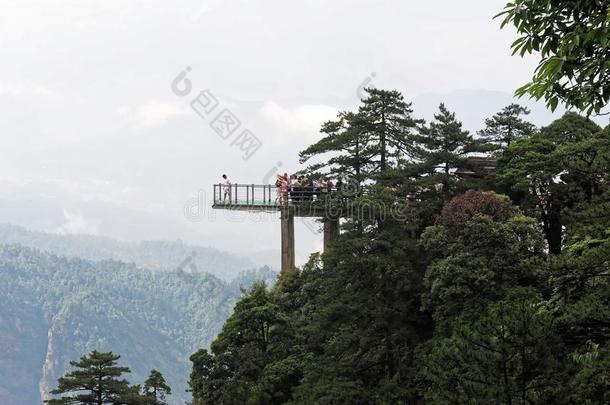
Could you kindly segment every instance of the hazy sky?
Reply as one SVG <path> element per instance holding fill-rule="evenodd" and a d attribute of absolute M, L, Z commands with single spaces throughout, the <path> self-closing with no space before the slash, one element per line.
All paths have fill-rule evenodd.
<path fill-rule="evenodd" d="M 297 169 L 297 152 L 316 139 L 318 126 L 341 110 L 357 106 L 359 85 L 370 80 L 378 88 L 399 89 L 414 104 L 416 115 L 429 118 L 438 102 L 445 99 L 470 131 L 478 129 L 484 118 L 509 102 L 514 89 L 529 79 L 536 60 L 511 57 L 509 47 L 515 36 L 511 30 L 500 31 L 492 16 L 503 8 L 503 0 L 437 1 L 394 1 L 164 0 L 0 0 L 0 219 L 54 232 L 105 234 L 125 239 L 181 239 L 237 252 L 279 248 L 279 226 L 275 217 L 228 216 L 217 212 L 215 218 L 207 217 L 211 186 L 225 171 L 234 182 L 257 183 L 281 161 L 281 172 Z M 263 147 L 246 162 L 239 151 L 217 135 L 190 107 L 190 100 L 206 88 L 262 141 Z M 297 238 L 300 261 L 321 245 L 321 238 L 299 223 Z M 171 81 L 189 65 L 192 93 L 181 98 L 171 91 Z M 205 212 L 195 221 L 185 218 L 184 205 L 203 191 Z M 540 124 L 551 117 L 539 106 L 531 117 Z"/>

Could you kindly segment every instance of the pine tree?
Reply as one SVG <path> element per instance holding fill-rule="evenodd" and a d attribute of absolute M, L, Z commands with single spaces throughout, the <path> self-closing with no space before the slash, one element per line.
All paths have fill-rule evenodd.
<path fill-rule="evenodd" d="M 346 230 L 322 257 L 323 261 L 309 264 L 301 275 L 302 290 L 290 295 L 308 298 L 307 302 L 295 311 L 293 316 L 304 324 L 302 331 L 306 333 L 303 345 L 309 360 L 299 386 L 295 390 L 291 404 L 394 404 L 417 403 L 416 382 L 411 367 L 414 363 L 416 346 L 430 332 L 430 320 L 420 309 L 419 291 L 423 269 L 414 264 L 418 260 L 414 240 L 407 238 L 404 226 L 391 222 L 382 229 L 367 226 L 362 233 Z"/>
<path fill-rule="evenodd" d="M 150 398 L 147 397 L 141 394 L 142 388 L 140 385 L 133 385 L 128 387 L 128 388 L 125 392 L 121 394 L 119 401 L 113 403 L 113 405 L 152 405 Z"/>
<path fill-rule="evenodd" d="M 121 357 L 110 352 L 99 352 L 95 350 L 85 356 L 81 357 L 79 361 L 71 361 L 70 365 L 77 369 L 58 379 L 59 386 L 50 393 L 55 395 L 68 394 L 72 395 L 46 401 L 50 405 L 74 404 L 92 405 L 117 404 L 123 404 L 122 396 L 130 392 L 128 381 L 119 378 L 125 373 L 131 372 L 128 367 L 117 366 L 117 360 Z"/>
<path fill-rule="evenodd" d="M 426 404 L 496 404 L 501 405 L 524 404 L 567 404 L 561 391 L 562 365 L 560 359 L 562 346 L 553 329 L 553 317 L 543 306 L 539 297 L 527 290 L 516 290 L 510 297 L 492 304 L 484 314 L 474 322 L 461 320 L 456 321 L 452 335 L 447 338 L 438 338 L 425 360 L 422 374 L 430 386 L 426 394 Z"/>
<path fill-rule="evenodd" d="M 411 103 L 406 103 L 401 92 L 369 88 L 365 90 L 367 95 L 363 100 L 358 112 L 367 117 L 366 123 L 375 149 L 379 158 L 377 166 L 380 178 L 388 177 L 388 169 L 397 168 L 409 158 L 412 152 L 409 137 L 420 121 L 412 117 Z"/>
<path fill-rule="evenodd" d="M 521 116 L 530 114 L 530 110 L 525 107 L 513 103 L 506 107 L 500 112 L 496 114 L 492 117 L 485 120 L 486 128 L 478 132 L 482 139 L 489 145 L 490 149 L 495 150 L 502 149 L 511 145 L 514 141 L 530 135 L 534 132 L 535 126 L 521 118 Z"/>
<path fill-rule="evenodd" d="M 330 153 L 330 157 L 322 162 L 308 166 L 308 172 L 315 172 L 325 168 L 326 173 L 341 178 L 347 178 L 359 185 L 370 177 L 370 173 L 375 166 L 376 149 L 372 147 L 370 132 L 368 132 L 367 117 L 360 113 L 346 112 L 341 112 L 338 116 L 337 120 L 324 123 L 320 131 L 324 135 L 322 139 L 300 152 L 300 162 L 304 163 L 315 156 Z"/>
<path fill-rule="evenodd" d="M 268 404 L 279 404 L 286 401 L 290 391 L 282 385 L 273 386 L 273 381 L 267 382 L 269 367 L 275 351 L 277 342 L 284 333 L 286 320 L 279 307 L 273 301 L 270 293 L 263 283 L 257 283 L 247 292 L 242 300 L 236 304 L 233 315 L 226 322 L 222 331 L 211 346 L 211 354 L 202 349 L 190 358 L 193 363 L 190 385 L 193 391 L 194 403 L 198 405 L 224 404 L 229 405 L 240 405 L 245 403 Z M 268 393 L 262 386 L 272 387 Z M 286 352 L 280 352 L 283 358 Z M 256 397 L 262 398 L 255 402 Z M 269 397 L 274 397 L 273 402 Z"/>
<path fill-rule="evenodd" d="M 229 372 L 223 374 L 221 369 L 218 365 L 213 355 L 209 353 L 206 349 L 201 349 L 190 356 L 190 360 L 193 364 L 192 370 L 189 379 L 189 384 L 193 397 L 193 405 L 211 405 L 220 401 L 221 393 L 216 390 L 210 389 L 210 387 L 219 386 L 223 384 L 228 376 Z"/>
<path fill-rule="evenodd" d="M 409 136 L 419 121 L 413 118 L 411 104 L 405 102 L 402 95 L 397 91 L 378 90 L 370 88 L 365 90 L 367 94 L 357 113 L 349 112 L 340 113 L 337 120 L 326 122 L 322 127 L 323 138 L 300 153 L 300 160 L 302 164 L 314 156 L 330 153 L 330 157 L 322 163 L 314 164 L 308 168 L 311 172 L 325 167 L 332 174 L 349 177 L 360 184 L 368 180 L 377 180 L 391 176 L 393 170 L 399 167 L 408 160 L 411 149 Z"/>
<path fill-rule="evenodd" d="M 479 145 L 467 131 L 462 129 L 462 123 L 456 120 L 455 113 L 450 112 L 442 102 L 439 107 L 439 113 L 434 116 L 434 120 L 428 125 L 422 125 L 418 135 L 413 135 L 412 138 L 416 146 L 414 155 L 418 161 L 407 170 L 410 175 L 425 176 L 422 181 L 425 185 L 430 186 L 441 184 L 445 195 L 450 194 L 457 180 L 454 172 L 459 169 L 470 169 L 471 165 L 467 157 L 468 154 L 479 150 Z"/>
<path fill-rule="evenodd" d="M 161 372 L 152 369 L 149 376 L 144 383 L 143 391 L 143 395 L 149 399 L 151 405 L 166 405 L 165 399 L 167 395 L 171 395 L 171 388 L 167 384 Z"/>

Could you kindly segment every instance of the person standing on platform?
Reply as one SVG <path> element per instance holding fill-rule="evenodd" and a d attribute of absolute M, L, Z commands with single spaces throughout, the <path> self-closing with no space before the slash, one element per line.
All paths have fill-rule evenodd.
<path fill-rule="evenodd" d="M 283 176 L 278 174 L 276 178 L 275 187 L 276 185 L 276 194 L 275 205 L 276 205 L 281 202 L 282 198 L 282 193 L 281 188 L 283 177 Z"/>
<path fill-rule="evenodd" d="M 289 180 L 288 175 L 289 174 L 285 173 L 281 181 L 281 193 L 282 197 L 281 200 L 282 204 L 287 205 L 288 203 L 288 195 L 290 187 L 290 183 Z"/>
<path fill-rule="evenodd" d="M 230 180 L 225 173 L 222 175 L 223 181 L 223 192 L 224 196 L 223 199 L 223 203 L 225 203 L 227 198 L 228 196 L 229 198 L 229 202 L 231 202 L 231 185 L 232 185 Z"/>

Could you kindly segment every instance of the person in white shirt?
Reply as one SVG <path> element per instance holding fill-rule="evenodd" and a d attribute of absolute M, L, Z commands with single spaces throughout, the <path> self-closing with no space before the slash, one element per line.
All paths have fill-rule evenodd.
<path fill-rule="evenodd" d="M 229 197 L 229 201 L 231 201 L 231 182 L 229 178 L 228 178 L 226 174 L 222 174 L 223 182 L 223 189 L 224 193 L 223 202 L 226 202 L 227 196 Z"/>

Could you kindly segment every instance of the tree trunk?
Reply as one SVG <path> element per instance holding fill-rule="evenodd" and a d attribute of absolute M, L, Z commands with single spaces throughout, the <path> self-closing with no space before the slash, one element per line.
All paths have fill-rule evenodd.
<path fill-rule="evenodd" d="M 102 387 L 103 379 L 101 368 L 99 371 L 98 369 L 98 384 L 97 401 L 97 405 L 103 405 L 102 391 Z"/>
<path fill-rule="evenodd" d="M 382 126 L 380 133 L 380 149 L 381 147 L 380 156 L 380 169 L 382 172 L 386 170 L 386 164 L 387 166 L 386 159 L 387 159 L 386 154 L 386 124 L 385 115 L 386 114 L 382 113 L 381 128 Z"/>
<path fill-rule="evenodd" d="M 545 234 L 547 241 L 549 249 L 549 254 L 557 255 L 561 253 L 562 247 L 562 243 L 563 227 L 561 222 L 561 218 L 559 213 L 559 209 L 554 205 L 552 205 L 549 211 L 547 218 L 547 223 L 545 227 Z"/>

